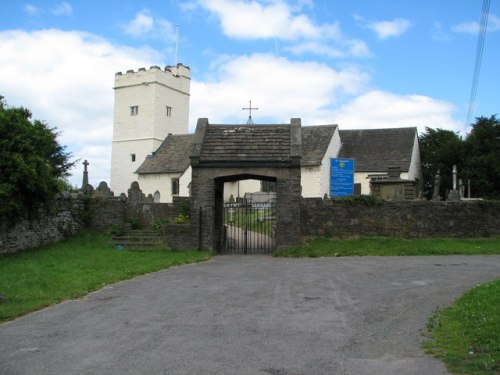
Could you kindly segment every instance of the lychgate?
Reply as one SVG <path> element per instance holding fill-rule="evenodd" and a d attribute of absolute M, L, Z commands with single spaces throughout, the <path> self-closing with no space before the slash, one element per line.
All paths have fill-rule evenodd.
<path fill-rule="evenodd" d="M 198 120 L 190 158 L 192 170 L 191 195 L 191 216 L 192 232 L 198 242 L 199 247 L 217 253 L 269 253 L 277 249 L 287 248 L 298 244 L 300 240 L 301 154 L 301 119 L 291 119 L 290 124 L 268 125 L 215 125 L 202 118 Z M 245 179 L 254 179 L 274 183 L 276 195 L 264 202 L 251 199 L 240 199 L 234 202 L 224 201 L 224 183 Z"/>

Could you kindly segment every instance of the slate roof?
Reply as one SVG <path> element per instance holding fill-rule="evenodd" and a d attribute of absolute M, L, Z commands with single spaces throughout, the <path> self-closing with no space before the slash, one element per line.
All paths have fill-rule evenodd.
<path fill-rule="evenodd" d="M 388 167 L 400 167 L 402 171 L 408 171 L 410 166 L 413 148 L 418 128 L 412 127 L 410 128 L 376 129 L 354 130 L 340 130 L 340 136 L 342 144 L 339 156 L 341 158 L 355 158 L 355 172 L 386 172 Z"/>
<path fill-rule="evenodd" d="M 205 162 L 222 162 L 226 161 L 235 162 L 281 162 L 290 160 L 291 141 L 290 136 L 290 125 L 208 125 L 200 152 L 200 161 Z"/>
<path fill-rule="evenodd" d="M 189 167 L 190 163 L 189 155 L 193 146 L 193 134 L 179 135 L 172 135 L 170 133 L 157 150 L 152 156 L 148 156 L 135 173 L 141 174 L 164 173 L 182 173 Z"/>
<path fill-rule="evenodd" d="M 322 160 L 326 152 L 337 127 L 337 125 L 325 125 L 321 126 L 306 126 L 302 127 L 302 153 L 301 166 L 310 166 L 321 165 Z"/>

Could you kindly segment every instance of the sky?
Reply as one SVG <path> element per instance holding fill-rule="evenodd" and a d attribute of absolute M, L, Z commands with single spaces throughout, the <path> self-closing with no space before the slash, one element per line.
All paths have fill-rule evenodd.
<path fill-rule="evenodd" d="M 22 106 L 31 110 L 35 119 L 43 120 L 59 132 L 59 139 L 77 162 L 68 181 L 74 186 L 81 187 L 84 158 L 89 161 L 89 182 L 96 187 L 101 180 L 109 183 L 114 99 L 113 85 L 115 73 L 143 67 L 183 64 L 189 67 L 191 77 L 190 132 L 194 132 L 197 119 L 204 116 L 211 123 L 245 124 L 249 114 L 241 109 L 251 104 L 259 109 L 251 113 L 255 123 L 289 123 L 290 118 L 302 118 L 302 125 L 338 124 L 341 129 L 417 127 L 421 133 L 426 127 L 446 129 L 465 135 L 470 128 L 466 121 L 475 63 L 482 4 L 481 0 L 194 0 L 134 0 L 53 0 L 2 0 L 0 19 L 0 94 L 10 106 Z M 500 60 L 500 0 L 492 0 L 490 8 L 473 117 L 499 114 Z"/>

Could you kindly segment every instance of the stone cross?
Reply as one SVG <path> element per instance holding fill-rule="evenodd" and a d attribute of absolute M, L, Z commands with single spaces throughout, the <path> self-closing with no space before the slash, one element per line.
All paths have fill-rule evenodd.
<path fill-rule="evenodd" d="M 253 110 L 257 110 L 260 109 L 256 107 L 252 107 L 252 102 L 250 99 L 249 103 L 249 107 L 247 108 L 242 108 L 242 110 L 249 110 L 249 118 L 247 122 L 248 125 L 252 125 L 253 123 L 252 117 L 251 112 L 252 114 L 252 108 Z"/>
<path fill-rule="evenodd" d="M 88 179 L 88 173 L 87 168 L 89 164 L 90 163 L 86 160 L 83 161 L 85 162 L 81 163 L 84 165 L 83 178 L 82 184 L 82 188 L 89 184 Z"/>

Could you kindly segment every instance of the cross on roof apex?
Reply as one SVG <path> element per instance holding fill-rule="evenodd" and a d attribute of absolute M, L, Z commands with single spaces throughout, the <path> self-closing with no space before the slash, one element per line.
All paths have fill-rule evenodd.
<path fill-rule="evenodd" d="M 249 107 L 245 108 L 245 107 L 241 109 L 244 110 L 249 110 L 249 117 L 247 123 L 247 125 L 252 125 L 253 123 L 252 117 L 251 112 L 252 114 L 252 109 L 254 110 L 256 110 L 260 109 L 256 107 L 252 107 L 252 102 L 250 99 L 249 103 Z"/>

